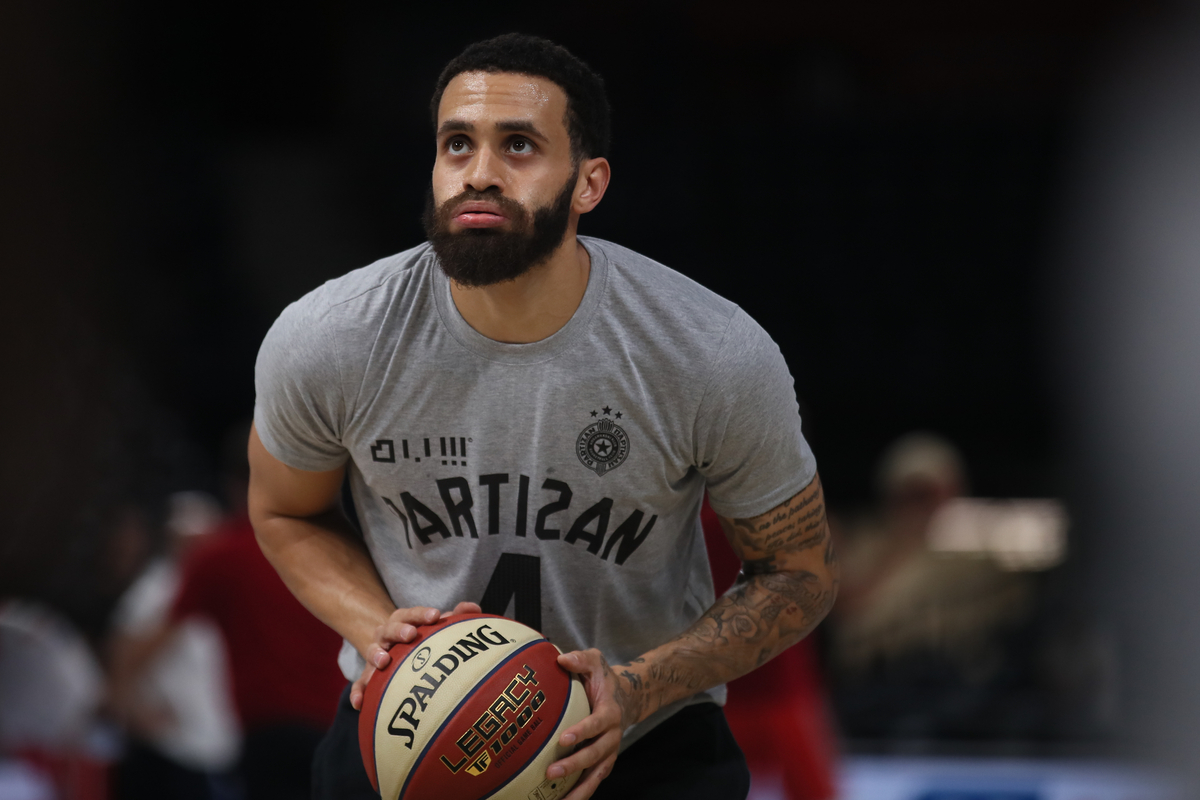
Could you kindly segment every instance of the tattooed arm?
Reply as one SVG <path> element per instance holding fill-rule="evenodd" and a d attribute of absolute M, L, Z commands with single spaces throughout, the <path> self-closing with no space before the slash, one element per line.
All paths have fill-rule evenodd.
<path fill-rule="evenodd" d="M 803 638 L 824 618 L 834 602 L 838 583 L 838 569 L 826 517 L 823 493 L 819 478 L 815 478 L 807 488 L 768 513 L 751 519 L 720 519 L 724 532 L 744 565 L 736 583 L 682 636 L 644 655 L 644 661 L 618 668 L 619 678 L 629 684 L 629 706 L 639 721 L 663 706 L 749 672 Z"/>
<path fill-rule="evenodd" d="M 621 731 L 665 706 L 754 670 L 808 634 L 826 616 L 836 597 L 839 575 L 819 478 L 815 478 L 804 490 L 766 514 L 748 519 L 720 519 L 725 533 L 744 565 L 736 584 L 683 634 L 624 665 L 609 666 L 597 650 L 569 653 L 559 658 L 565 668 L 584 674 L 590 698 L 603 698 L 601 703 L 594 702 L 593 714 L 563 734 L 562 744 L 594 739 L 570 757 L 549 767 L 550 778 L 582 768 L 592 768 L 567 800 L 588 797 L 615 761 Z M 610 726 L 601 725 L 607 716 Z"/>

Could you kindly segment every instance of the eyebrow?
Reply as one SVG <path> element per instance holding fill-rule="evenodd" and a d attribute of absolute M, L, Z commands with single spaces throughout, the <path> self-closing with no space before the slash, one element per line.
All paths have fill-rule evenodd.
<path fill-rule="evenodd" d="M 547 138 L 539 129 L 530 122 L 523 120 L 505 120 L 497 123 L 496 127 L 501 131 L 527 133 L 545 141 Z"/>
<path fill-rule="evenodd" d="M 525 120 L 503 120 L 496 123 L 496 127 L 499 131 L 525 133 L 545 141 L 549 140 L 535 125 Z M 442 123 L 436 135 L 440 136 L 452 132 L 460 132 L 473 133 L 477 127 L 469 121 L 452 118 Z"/>
<path fill-rule="evenodd" d="M 471 123 L 463 120 L 451 118 L 442 123 L 437 132 L 438 136 L 451 131 L 458 132 L 474 132 L 475 126 Z"/>

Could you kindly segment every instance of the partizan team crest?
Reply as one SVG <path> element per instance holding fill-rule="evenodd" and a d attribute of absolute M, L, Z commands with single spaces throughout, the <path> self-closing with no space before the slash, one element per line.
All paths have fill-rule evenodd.
<path fill-rule="evenodd" d="M 580 433 L 576 443 L 576 453 L 582 464 L 601 477 L 622 464 L 629 455 L 629 440 L 625 431 L 610 416 L 612 412 L 610 407 L 606 406 L 602 409 L 604 416 L 589 425 Z M 599 412 L 592 410 L 592 416 L 596 416 Z M 620 418 L 621 412 L 617 411 L 615 417 Z"/>

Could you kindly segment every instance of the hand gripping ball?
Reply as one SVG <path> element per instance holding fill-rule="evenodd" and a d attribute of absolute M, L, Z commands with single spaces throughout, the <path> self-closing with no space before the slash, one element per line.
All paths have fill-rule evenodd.
<path fill-rule="evenodd" d="M 576 783 L 579 773 L 553 780 L 545 778 L 547 767 L 575 749 L 557 745 L 562 732 L 591 713 L 582 682 L 557 664 L 558 648 L 532 628 L 502 617 L 479 613 L 448 616 L 435 625 L 418 627 L 418 637 L 411 643 L 394 645 L 388 668 L 374 673 L 367 684 L 359 720 L 359 740 L 367 775 L 384 800 L 559 800 Z"/>

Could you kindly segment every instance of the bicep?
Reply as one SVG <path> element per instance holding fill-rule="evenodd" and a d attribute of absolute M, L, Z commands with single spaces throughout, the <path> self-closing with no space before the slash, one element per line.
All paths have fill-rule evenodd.
<path fill-rule="evenodd" d="M 829 573 L 835 565 L 832 540 L 826 515 L 824 495 L 819 477 L 814 476 L 813 480 L 802 490 L 788 500 L 764 514 L 742 519 L 719 517 L 723 529 L 734 550 L 743 563 L 743 575 L 748 576 L 780 572 L 808 571 L 817 574 Z"/>
<path fill-rule="evenodd" d="M 333 510 L 338 505 L 345 470 L 344 465 L 330 471 L 307 471 L 294 468 L 275 458 L 263 445 L 253 425 L 247 447 L 251 473 L 248 501 L 252 518 L 257 520 L 274 517 L 308 518 Z"/>

